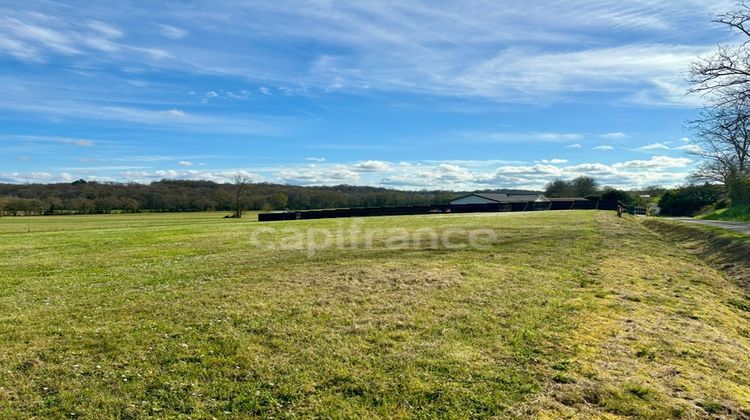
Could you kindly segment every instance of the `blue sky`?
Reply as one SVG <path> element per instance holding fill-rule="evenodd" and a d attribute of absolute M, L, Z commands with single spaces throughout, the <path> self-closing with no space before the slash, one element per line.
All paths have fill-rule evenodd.
<path fill-rule="evenodd" d="M 367 185 L 414 189 L 539 188 L 552 179 L 592 175 L 604 184 L 629 188 L 657 184 L 682 184 L 696 163 L 687 152 L 694 148 L 683 122 L 695 115 L 701 98 L 685 97 L 684 73 L 692 60 L 733 39 L 727 30 L 710 22 L 714 14 L 734 8 L 734 1 L 585 0 L 557 1 L 255 1 L 124 1 L 120 2 L 0 0 L 0 182 L 66 182 L 78 179 L 148 182 L 164 178 L 227 180 L 239 172 L 255 180 L 304 185 Z"/>

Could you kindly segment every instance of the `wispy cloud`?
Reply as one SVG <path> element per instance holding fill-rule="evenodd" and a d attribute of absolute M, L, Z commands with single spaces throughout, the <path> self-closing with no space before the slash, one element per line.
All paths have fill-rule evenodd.
<path fill-rule="evenodd" d="M 159 109 L 114 105 L 103 105 L 98 103 L 49 98 L 44 102 L 26 98 L 21 97 L 11 103 L 0 102 L 0 109 L 16 111 L 21 111 L 53 117 L 75 120 L 93 120 L 123 122 L 147 125 L 175 130 L 195 132 L 226 133 L 239 133 L 272 136 L 277 136 L 287 132 L 294 123 L 294 118 L 259 115 L 247 115 L 237 114 L 228 116 L 198 112 L 194 113 L 176 108 Z"/>
<path fill-rule="evenodd" d="M 673 150 L 677 150 L 689 153 L 698 153 L 703 152 L 703 150 L 700 146 L 693 144 L 686 144 L 688 145 L 677 146 L 679 147 L 674 147 Z"/>
<path fill-rule="evenodd" d="M 455 134 L 460 138 L 473 141 L 488 142 L 523 142 L 528 141 L 551 142 L 566 142 L 580 140 L 584 136 L 579 133 L 549 132 L 514 132 L 492 131 L 463 131 Z"/>
<path fill-rule="evenodd" d="M 650 144 L 642 146 L 637 148 L 639 150 L 645 151 L 662 150 L 670 150 L 669 146 L 663 143 L 652 143 L 654 144 Z"/>
<path fill-rule="evenodd" d="M 628 137 L 625 133 L 621 132 L 609 132 L 611 133 L 606 133 L 599 136 L 600 138 L 617 140 L 620 139 L 624 139 Z"/>
<path fill-rule="evenodd" d="M 89 147 L 94 146 L 95 142 L 91 140 L 85 139 L 63 139 L 62 141 L 69 144 L 73 144 L 78 146 Z"/>
<path fill-rule="evenodd" d="M 114 39 L 123 37 L 124 34 L 122 30 L 110 24 L 105 23 L 100 21 L 92 20 L 87 23 L 88 27 L 104 37 Z"/>
<path fill-rule="evenodd" d="M 218 75 L 288 85 L 287 89 L 314 86 L 325 91 L 398 91 L 453 96 L 469 96 L 503 102 L 556 101 L 579 92 L 630 92 L 621 98 L 636 101 L 684 102 L 681 69 L 713 45 L 632 42 L 602 47 L 596 30 L 648 31 L 657 39 L 669 39 L 670 32 L 686 22 L 711 15 L 718 6 L 708 6 L 696 0 L 678 5 L 634 0 L 590 2 L 576 1 L 565 6 L 551 2 L 535 8 L 475 1 L 460 5 L 417 1 L 383 4 L 367 2 L 341 3 L 323 2 L 299 4 L 283 1 L 270 3 L 196 2 L 190 11 L 164 5 L 158 13 L 136 9 L 117 18 L 143 27 L 142 14 L 157 15 L 161 21 L 151 23 L 163 37 L 179 44 L 170 47 L 150 36 L 124 37 L 124 31 L 113 23 L 94 18 L 82 22 L 72 19 L 56 19 L 36 13 L 6 10 L 7 17 L 0 20 L 0 50 L 22 60 L 45 60 L 50 53 L 70 56 L 99 51 L 108 54 L 108 60 L 136 62 L 145 67 Z M 326 47 L 326 53 L 301 54 L 300 61 L 281 56 L 256 42 L 250 42 L 253 33 L 262 33 L 271 44 L 286 45 L 313 42 Z M 199 17 L 203 25 L 197 29 L 205 36 L 221 38 L 224 42 L 206 46 L 184 43 Z M 267 84 L 258 89 L 264 96 L 273 92 Z M 533 23 L 545 21 L 544 27 Z M 91 13 L 102 12 L 93 7 Z"/>
<path fill-rule="evenodd" d="M 162 35 L 170 39 L 174 40 L 178 40 L 188 36 L 189 32 L 188 31 L 174 26 L 163 24 L 159 24 L 157 25 L 160 30 Z"/>

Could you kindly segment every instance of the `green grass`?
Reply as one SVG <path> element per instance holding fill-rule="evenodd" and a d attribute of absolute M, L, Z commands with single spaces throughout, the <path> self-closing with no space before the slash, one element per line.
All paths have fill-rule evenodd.
<path fill-rule="evenodd" d="M 256 223 L 252 215 L 237 221 L 215 213 L 2 218 L 0 224 L 0 417 L 146 417 L 323 416 L 327 417 L 628 416 L 657 417 L 723 415 L 750 416 L 750 338 L 748 292 L 680 248 L 665 241 L 631 218 L 617 219 L 613 213 L 588 211 L 400 217 Z M 477 228 L 494 230 L 496 237 L 489 249 L 446 249 L 426 243 L 391 250 L 394 235 Z M 357 246 L 311 250 L 290 246 L 291 232 L 321 241 L 351 240 Z M 451 237 L 464 244 L 469 238 L 459 232 Z"/>
<path fill-rule="evenodd" d="M 734 206 L 729 208 L 717 210 L 706 215 L 701 216 L 698 218 L 709 220 L 738 221 L 750 221 L 750 205 L 746 205 L 744 206 Z"/>

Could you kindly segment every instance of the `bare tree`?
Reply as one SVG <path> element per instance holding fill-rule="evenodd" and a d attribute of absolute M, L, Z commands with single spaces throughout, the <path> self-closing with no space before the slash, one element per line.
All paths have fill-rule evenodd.
<path fill-rule="evenodd" d="M 241 218 L 243 210 L 242 205 L 242 195 L 247 185 L 251 183 L 251 179 L 248 177 L 239 173 L 233 177 L 233 182 L 235 185 L 235 195 L 234 206 L 235 210 L 234 215 L 235 218 Z"/>
<path fill-rule="evenodd" d="M 708 101 L 708 106 L 697 119 L 688 123 L 697 137 L 697 142 L 702 150 L 692 152 L 703 160 L 697 172 L 691 177 L 695 180 L 711 181 L 723 183 L 734 204 L 744 204 L 750 202 L 750 172 L 747 167 L 750 153 L 750 0 L 741 0 L 737 10 L 719 15 L 715 22 L 725 25 L 745 38 L 745 42 L 732 46 L 719 46 L 713 54 L 694 63 L 691 67 L 688 79 L 693 85 L 690 93 L 701 93 Z"/>
<path fill-rule="evenodd" d="M 747 46 L 750 42 L 750 1 L 742 0 L 736 10 L 724 14 L 718 15 L 714 22 L 725 25 L 735 32 L 739 32 L 742 36 L 749 38 L 738 45 L 720 45 L 713 54 L 707 56 L 692 64 L 689 73 L 688 80 L 693 86 L 689 92 L 702 94 L 708 97 L 713 104 L 722 106 L 734 102 L 744 102 L 750 98 L 750 50 Z"/>
<path fill-rule="evenodd" d="M 705 109 L 697 119 L 688 123 L 696 138 L 696 143 L 701 149 L 690 153 L 701 158 L 703 162 L 693 178 L 697 180 L 722 183 L 728 187 L 736 178 L 749 176 L 750 152 L 750 107 L 743 102 L 736 102 L 728 104 Z"/>

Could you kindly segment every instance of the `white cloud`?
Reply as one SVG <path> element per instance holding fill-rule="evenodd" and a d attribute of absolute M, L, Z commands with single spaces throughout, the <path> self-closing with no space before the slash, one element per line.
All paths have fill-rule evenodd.
<path fill-rule="evenodd" d="M 612 91 L 628 85 L 630 89 L 656 96 L 666 101 L 684 102 L 684 82 L 678 69 L 685 69 L 698 54 L 710 49 L 699 50 L 692 46 L 640 44 L 581 50 L 570 52 L 542 52 L 519 48 L 505 50 L 495 57 L 475 65 L 456 78 L 466 90 L 476 95 L 486 95 L 496 99 L 507 100 L 506 96 L 510 93 L 523 95 L 530 100 L 539 100 L 548 95 L 566 94 L 578 92 Z M 679 97 L 674 96 L 679 90 Z"/>
<path fill-rule="evenodd" d="M 623 139 L 628 137 L 625 133 L 619 132 L 609 132 L 611 133 L 606 133 L 599 136 L 600 137 L 606 139 Z"/>
<path fill-rule="evenodd" d="M 53 181 L 55 177 L 51 172 L 38 172 L 23 173 L 17 172 L 0 172 L 0 182 L 5 183 L 47 183 Z"/>
<path fill-rule="evenodd" d="M 418 164 L 399 165 L 400 170 L 396 173 L 383 178 L 378 181 L 380 185 L 401 188 L 414 188 L 418 189 L 441 188 L 440 186 L 451 185 L 459 186 L 471 181 L 477 176 L 466 169 L 454 164 L 441 163 L 435 166 L 429 166 Z"/>
<path fill-rule="evenodd" d="M 610 166 L 600 163 L 584 163 L 580 164 L 573 165 L 566 167 L 566 170 L 577 176 L 580 175 L 596 175 L 607 174 L 613 171 Z"/>
<path fill-rule="evenodd" d="M 458 165 L 443 163 L 439 164 L 434 173 L 437 180 L 444 181 L 467 181 L 472 179 L 474 175 L 464 168 Z"/>
<path fill-rule="evenodd" d="M 560 141 L 577 140 L 582 138 L 582 135 L 577 133 L 537 133 L 531 137 L 539 140 Z"/>
<path fill-rule="evenodd" d="M 569 162 L 565 159 L 558 159 L 554 158 L 556 159 L 544 159 L 536 161 L 537 163 L 548 164 L 560 164 Z"/>
<path fill-rule="evenodd" d="M 575 143 L 577 144 L 571 144 L 564 147 L 574 149 L 579 149 L 583 147 L 580 143 Z"/>
<path fill-rule="evenodd" d="M 260 93 L 264 95 L 272 95 L 270 88 L 263 86 L 259 88 Z"/>
<path fill-rule="evenodd" d="M 250 96 L 250 92 L 248 90 L 242 89 L 236 92 L 231 91 L 227 91 L 225 92 L 225 96 L 230 99 L 239 100 L 246 100 Z"/>
<path fill-rule="evenodd" d="M 193 91 L 189 93 L 191 96 L 195 96 L 200 99 L 201 103 L 207 103 L 213 99 L 227 100 L 242 101 L 247 100 L 250 96 L 250 91 L 243 89 L 236 91 L 214 90 L 208 91 L 201 95 L 197 95 L 197 93 Z"/>
<path fill-rule="evenodd" d="M 588 162 L 571 164 L 567 162 L 545 163 L 540 162 L 532 165 L 498 164 L 495 160 L 469 161 L 464 165 L 448 162 L 405 161 L 397 163 L 377 161 L 368 161 L 347 163 L 321 163 L 301 165 L 286 165 L 282 167 L 256 167 L 214 170 L 174 169 L 157 169 L 135 166 L 113 166 L 66 168 L 56 168 L 74 177 L 93 177 L 110 180 L 148 182 L 164 178 L 175 179 L 203 179 L 218 182 L 230 182 L 234 174 L 241 172 L 256 181 L 284 183 L 299 185 L 363 185 L 382 186 L 405 189 L 473 190 L 491 188 L 513 188 L 542 189 L 546 183 L 554 179 L 571 179 L 581 175 L 593 176 L 603 184 L 624 188 L 632 188 L 656 183 L 669 186 L 685 183 L 694 162 L 685 157 L 654 156 L 647 160 L 631 160 L 612 163 Z M 44 172 L 34 173 L 17 173 L 0 173 L 0 182 L 54 182 L 63 180 L 61 173 Z M 159 158 L 146 161 L 148 166 L 165 160 Z M 381 162 L 373 165 L 361 165 L 368 162 Z"/>
<path fill-rule="evenodd" d="M 319 157 L 308 157 L 304 160 L 315 162 L 325 162 L 326 160 L 325 158 Z"/>
<path fill-rule="evenodd" d="M 372 160 L 361 162 L 353 165 L 353 171 L 366 172 L 386 171 L 390 168 L 390 164 L 388 162 Z"/>
<path fill-rule="evenodd" d="M 698 153 L 703 152 L 703 150 L 700 146 L 692 144 L 686 144 L 688 145 L 678 146 L 680 147 L 675 147 L 674 150 L 678 150 L 689 153 Z"/>
<path fill-rule="evenodd" d="M 240 175 L 247 177 L 253 182 L 265 182 L 266 180 L 263 176 L 251 171 L 243 169 L 228 170 L 212 171 L 186 170 L 176 170 L 128 171 L 117 173 L 119 177 L 128 181 L 139 182 L 150 182 L 162 179 L 194 179 L 207 180 L 222 183 L 232 183 L 235 176 Z"/>
<path fill-rule="evenodd" d="M 280 182 L 298 185 L 327 185 L 356 184 L 360 180 L 360 176 L 359 172 L 348 169 L 340 165 L 327 168 L 300 168 L 292 170 L 283 169 L 276 174 Z"/>
<path fill-rule="evenodd" d="M 497 169 L 496 173 L 507 175 L 540 175 L 559 176 L 563 174 L 559 167 L 552 165 L 546 165 L 539 164 L 531 166 L 506 166 Z"/>
<path fill-rule="evenodd" d="M 172 117 L 183 118 L 187 116 L 187 115 L 184 111 L 176 109 L 171 109 L 169 110 L 161 112 L 165 115 Z"/>
<path fill-rule="evenodd" d="M 670 150 L 669 146 L 663 143 L 655 143 L 647 145 L 636 148 L 639 150 L 645 151 L 656 150 Z"/>
<path fill-rule="evenodd" d="M 0 18 L 0 35 L 7 39 L 11 39 L 19 45 L 24 45 L 24 48 L 37 52 L 46 49 L 60 54 L 69 55 L 78 54 L 81 52 L 75 45 L 75 39 L 69 34 L 65 32 L 55 30 L 41 24 L 25 22 L 16 18 L 6 17 Z"/>
<path fill-rule="evenodd" d="M 692 160 L 685 158 L 677 158 L 665 156 L 655 156 L 648 160 L 635 160 L 612 164 L 612 167 L 618 169 L 635 168 L 642 169 L 647 168 L 652 169 L 683 168 L 691 164 Z"/>
<path fill-rule="evenodd" d="M 609 145 L 600 145 L 595 147 L 592 149 L 599 151 L 609 151 L 614 149 L 614 147 Z"/>
<path fill-rule="evenodd" d="M 467 140 L 483 142 L 522 142 L 529 141 L 552 142 L 562 142 L 580 140 L 584 136 L 579 133 L 549 132 L 513 132 L 491 131 L 464 131 L 456 133 L 457 136 Z"/>
<path fill-rule="evenodd" d="M 185 167 L 190 167 L 196 165 L 192 162 L 188 161 L 180 161 L 179 160 L 178 165 Z"/>

